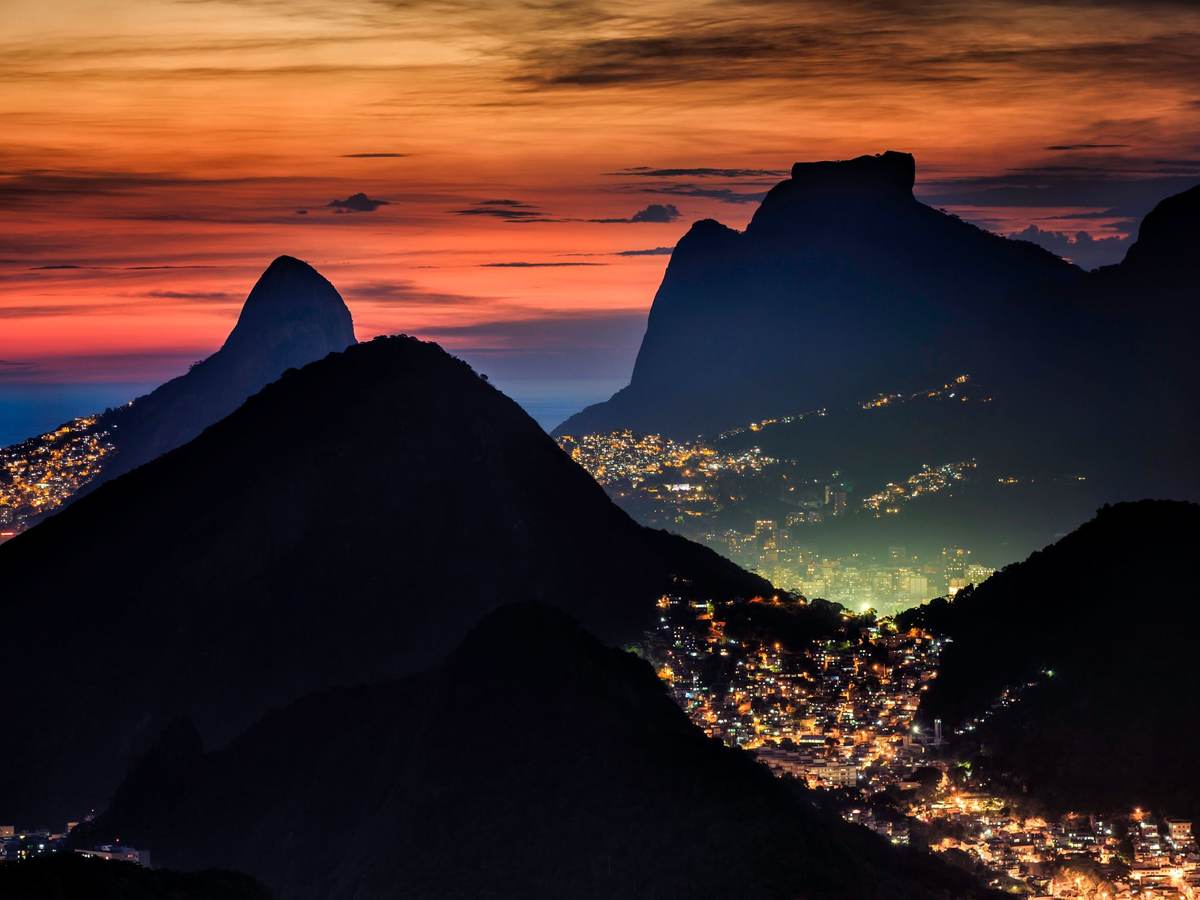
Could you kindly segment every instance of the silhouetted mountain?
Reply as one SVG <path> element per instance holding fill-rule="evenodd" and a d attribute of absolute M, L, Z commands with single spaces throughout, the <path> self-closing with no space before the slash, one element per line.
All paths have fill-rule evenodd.
<path fill-rule="evenodd" d="M 804 790 L 776 779 L 747 755 L 705 737 L 672 701 L 646 662 L 587 636 L 564 614 L 529 604 L 492 612 L 437 669 L 402 681 L 319 693 L 269 715 L 222 751 L 206 753 L 180 727 L 143 761 L 93 828 L 96 837 L 117 832 L 171 866 L 232 865 L 262 878 L 284 900 L 370 900 L 398 897 L 922 898 L 990 896 L 965 875 L 916 850 L 894 848 L 871 833 L 817 811 Z"/>
<path fill-rule="evenodd" d="M 104 801 L 132 758 L 174 717 L 189 712 L 208 740 L 220 741 L 239 732 L 268 708 L 322 687 L 394 677 L 439 659 L 483 613 L 509 601 L 536 600 L 568 608 L 605 639 L 636 638 L 662 592 L 707 596 L 750 596 L 771 587 L 700 546 L 637 526 L 518 406 L 437 346 L 406 338 L 380 338 L 291 372 L 188 444 L 108 484 L 0 548 L 5 584 L 0 654 L 10 672 L 29 673 L 5 707 L 6 738 L 0 742 L 0 793 L 10 814 L 23 820 L 37 812 L 53 820 Z"/>
<path fill-rule="evenodd" d="M 900 624 L 919 623 L 953 639 L 944 652 L 937 679 L 921 705 L 924 719 L 944 718 L 948 729 L 974 725 L 986 751 L 985 761 L 998 774 L 1061 810 L 1126 811 L 1139 804 L 1177 814 L 1200 815 L 1200 794 L 1194 778 L 1194 750 L 1200 735 L 1200 682 L 1194 664 L 1200 652 L 1200 609 L 1195 584 L 1182 574 L 1200 528 L 1200 505 L 1169 501 L 1146 501 L 1108 506 L 1073 533 L 948 602 L 940 599 L 903 615 Z M 993 710 L 992 706 L 1006 688 L 1016 702 Z M 972 720 L 986 712 L 982 725 Z"/>
<path fill-rule="evenodd" d="M 1108 267 L 1105 274 L 1132 273 L 1144 279 L 1168 281 L 1174 286 L 1196 288 L 1196 279 L 1200 272 L 1195 255 L 1195 235 L 1200 209 L 1200 185 L 1180 194 L 1167 198 L 1156 206 L 1141 222 L 1137 239 L 1127 252 L 1126 258 L 1120 267 Z"/>
<path fill-rule="evenodd" d="M 697 222 L 676 247 L 657 295 L 629 386 L 562 423 L 555 434 L 604 432 L 619 428 L 689 437 L 818 409 L 829 412 L 738 438 L 810 467 L 813 475 L 836 470 L 868 493 L 929 465 L 974 458 L 992 482 L 1005 475 L 1040 484 L 1082 473 L 1088 479 L 1043 509 L 1039 487 L 1021 497 L 1009 530 L 992 535 L 993 546 L 1038 546 L 1032 539 L 1060 532 L 1099 503 L 1148 496 L 1200 497 L 1199 369 L 1191 339 L 1198 322 L 1196 265 L 1189 251 L 1200 215 L 1200 187 L 1164 201 L 1146 217 L 1124 263 L 1087 274 L 1030 243 L 995 236 L 913 198 L 913 157 L 891 152 L 842 162 L 797 163 L 790 178 L 771 190 L 743 233 L 710 221 Z M 862 406 L 879 395 L 919 392 L 965 373 L 988 390 L 990 406 L 907 403 L 887 410 Z M 964 519 L 985 522 L 991 491 L 959 491 Z M 853 539 L 861 550 L 879 526 L 863 521 Z M 949 529 L 930 519 L 930 542 L 946 541 Z M 1045 527 L 1033 535 L 1019 523 L 1040 517 Z"/>
<path fill-rule="evenodd" d="M 152 870 L 129 863 L 92 859 L 66 854 L 9 865 L 0 865 L 0 900 L 156 900 L 271 900 L 270 893 L 247 876 L 223 871 L 208 871 L 186 874 L 157 869 Z"/>
<path fill-rule="evenodd" d="M 291 368 L 300 367 L 356 343 L 350 313 L 334 286 L 307 263 L 289 256 L 280 256 L 270 264 L 249 294 L 235 326 L 220 349 L 185 373 L 133 402 L 106 415 L 102 424 L 111 427 L 118 452 L 108 459 L 100 480 L 107 480 L 132 469 L 194 438 L 205 428 L 229 414 L 253 394 Z"/>
<path fill-rule="evenodd" d="M 1040 312 L 1040 296 L 1047 283 L 1065 287 L 1083 279 L 1083 273 L 1033 244 L 1001 238 L 921 204 L 912 195 L 916 164 L 910 155 L 890 152 L 843 162 L 796 163 L 791 176 L 770 191 L 743 234 L 709 220 L 697 222 L 676 246 L 655 300 L 630 384 L 607 402 L 589 408 L 559 426 L 558 433 L 589 433 L 622 427 L 682 436 L 716 432 L 767 416 L 856 403 L 885 390 L 915 390 L 997 359 L 1000 345 L 1011 344 Z"/>

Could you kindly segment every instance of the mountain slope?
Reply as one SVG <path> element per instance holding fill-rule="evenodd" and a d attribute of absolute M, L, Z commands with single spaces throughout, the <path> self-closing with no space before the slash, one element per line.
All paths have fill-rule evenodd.
<path fill-rule="evenodd" d="M 172 866 L 234 865 L 263 879 L 284 900 L 372 900 L 395 897 L 658 897 L 921 898 L 985 896 L 966 876 L 912 851 L 894 849 L 870 833 L 827 817 L 745 755 L 704 737 L 672 702 L 648 665 L 585 634 L 562 613 L 523 604 L 492 613 L 443 664 L 428 673 L 393 683 L 320 693 L 269 715 L 223 751 L 204 754 L 179 726 L 132 774 L 94 830 L 100 835 L 118 832 Z"/>
<path fill-rule="evenodd" d="M 677 537 L 645 531 L 622 513 L 518 406 L 435 345 L 391 337 L 352 347 L 283 377 L 193 441 L 98 490 L 0 548 L 5 585 L 0 653 L 12 671 L 39 672 L 16 695 L 5 715 L 10 737 L 0 744 L 0 793 L 13 814 L 62 814 L 102 803 L 133 757 L 171 718 L 189 711 L 208 740 L 228 739 L 269 708 L 321 687 L 393 677 L 439 659 L 485 611 L 514 600 L 538 600 L 570 609 L 606 640 L 635 638 L 662 591 L 737 596 L 769 591 L 768 583 Z"/>
<path fill-rule="evenodd" d="M 1194 748 L 1200 736 L 1200 681 L 1193 663 L 1200 651 L 1200 606 L 1195 585 L 1177 572 L 1189 557 L 1200 522 L 1200 505 L 1166 501 L 1144 501 L 1104 507 L 1092 521 L 1021 563 L 1010 566 L 952 602 L 936 601 L 904 615 L 901 622 L 918 621 L 952 639 L 920 712 L 926 720 L 939 717 L 955 728 L 986 712 L 1002 691 L 1032 682 L 1014 705 L 997 710 L 978 728 L 992 766 L 1004 776 L 1061 809 L 1126 810 L 1140 804 L 1182 815 L 1200 815 L 1200 793 L 1193 778 Z"/>
<path fill-rule="evenodd" d="M 249 877 L 230 872 L 210 871 L 187 874 L 144 868 L 131 863 L 86 858 L 68 854 L 0 866 L 0 900 L 72 900 L 83 897 L 93 900 L 273 900 L 268 892 Z"/>
<path fill-rule="evenodd" d="M 995 236 L 921 204 L 912 195 L 916 164 L 909 154 L 890 152 L 843 162 L 796 163 L 791 177 L 770 191 L 743 234 L 711 221 L 697 222 L 676 247 L 652 308 L 630 384 L 607 402 L 593 406 L 562 424 L 555 433 L 589 433 L 623 427 L 682 436 L 716 432 L 766 416 L 854 403 L 888 390 L 916 390 L 998 358 L 998 346 L 1005 344 L 1021 358 L 1018 334 L 1045 313 L 1037 299 L 1048 284 L 1065 289 L 1083 278 L 1083 273 L 1034 245 Z"/>
<path fill-rule="evenodd" d="M 249 397 L 288 369 L 299 367 L 356 343 L 350 313 L 333 285 L 306 263 L 289 256 L 279 256 L 268 266 L 249 294 L 235 326 L 219 350 L 178 377 L 131 403 L 104 416 L 100 426 L 113 429 L 118 452 L 111 457 L 101 478 L 107 480 L 144 463 L 192 439 L 205 428 L 230 413 Z"/>
<path fill-rule="evenodd" d="M 893 543 L 945 546 L 967 541 L 996 561 L 1015 558 L 1063 533 L 1100 504 L 1157 495 L 1200 500 L 1200 371 L 1191 337 L 1200 323 L 1195 293 L 1200 274 L 1191 248 L 1200 216 L 1200 187 L 1165 200 L 1146 216 L 1124 263 L 1087 273 L 1028 243 L 995 236 L 916 201 L 913 157 L 891 152 L 842 162 L 801 163 L 768 194 L 744 233 L 707 221 L 696 223 L 676 247 L 652 307 L 630 384 L 608 401 L 586 409 L 557 427 L 555 434 L 603 433 L 622 428 L 683 438 L 743 429 L 727 446 L 757 445 L 773 457 L 791 460 L 806 477 L 837 476 L 856 488 L 850 504 L 927 466 L 974 459 L 978 474 L 948 501 L 925 505 L 926 519 L 918 524 L 908 512 L 882 528 L 873 516 L 853 516 L 807 535 L 825 550 L 870 552 Z M 917 397 L 966 374 L 971 403 L 909 402 L 875 405 L 876 397 Z M 1008 512 L 992 516 L 997 483 L 1023 485 L 1003 494 Z M 749 433 L 745 426 L 781 416 L 796 420 Z M 971 535 L 960 534 L 963 520 L 979 526 Z"/>

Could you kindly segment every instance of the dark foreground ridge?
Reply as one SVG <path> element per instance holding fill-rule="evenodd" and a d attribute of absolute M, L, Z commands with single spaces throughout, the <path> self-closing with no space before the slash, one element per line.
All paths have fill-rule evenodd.
<path fill-rule="evenodd" d="M 701 596 L 750 596 L 771 590 L 768 583 L 684 539 L 638 527 L 518 406 L 441 348 L 409 338 L 387 338 L 361 344 L 286 375 L 190 443 L 110 483 L 0 548 L 5 584 L 0 654 L 11 671 L 35 673 L 6 707 L 6 738 L 0 745 L 0 795 L 14 818 L 53 821 L 104 801 L 131 761 L 173 717 L 190 713 L 206 740 L 222 741 L 244 729 L 266 709 L 324 687 L 396 677 L 439 660 L 484 613 L 508 602 L 533 600 L 567 608 L 607 641 L 636 638 L 662 592 Z"/>
<path fill-rule="evenodd" d="M 1060 811 L 1072 809 L 1127 813 L 1137 805 L 1180 817 L 1200 815 L 1200 790 L 1194 777 L 1195 748 L 1200 736 L 1200 683 L 1194 662 L 1200 655 L 1200 601 L 1195 584 L 1158 560 L 1190 559 L 1200 527 L 1200 505 L 1169 501 L 1144 501 L 1107 507 L 1073 533 L 1021 563 L 1012 565 L 949 603 L 940 599 L 903 615 L 901 623 L 916 622 L 954 639 L 945 651 L 938 676 L 920 709 L 926 721 L 941 716 L 949 727 L 959 727 L 989 708 L 1003 690 L 1031 684 L 1013 705 L 995 712 L 978 729 L 988 764 L 999 775 Z"/>
<path fill-rule="evenodd" d="M 492 613 L 443 664 L 425 674 L 392 683 L 322 692 L 269 715 L 221 752 L 203 753 L 184 725 L 175 727 L 118 791 L 110 811 L 93 825 L 93 836 L 118 833 L 172 867 L 234 866 L 263 880 L 283 900 L 380 900 L 393 897 L 590 898 L 967 898 L 988 896 L 968 876 L 916 851 L 893 847 L 874 835 L 817 811 L 803 790 L 775 778 L 746 754 L 704 737 L 671 700 L 647 663 L 589 637 L 561 612 L 522 604 Z"/>
<path fill-rule="evenodd" d="M 16 864 L 0 865 L 0 900 L 141 900 L 272 900 L 270 893 L 248 876 L 224 871 L 206 871 L 186 874 L 156 869 L 146 869 L 131 863 L 82 858 L 73 854 L 37 859 Z"/>

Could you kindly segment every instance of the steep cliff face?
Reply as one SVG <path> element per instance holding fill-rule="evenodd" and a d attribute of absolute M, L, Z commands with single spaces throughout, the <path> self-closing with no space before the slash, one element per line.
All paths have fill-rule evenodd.
<path fill-rule="evenodd" d="M 678 244 L 655 299 L 630 385 L 606 403 L 589 408 L 561 425 L 557 433 L 582 433 L 625 427 L 685 436 L 718 430 L 763 416 L 859 401 L 885 390 L 917 389 L 957 371 L 971 371 L 1022 355 L 1020 335 L 1065 311 L 1047 310 L 1042 300 L 1048 288 L 1067 289 L 1084 279 L 1083 273 L 1034 245 L 1000 238 L 919 203 L 912 195 L 915 163 L 908 154 L 890 152 L 842 162 L 796 163 L 791 177 L 770 191 L 743 234 L 710 221 L 698 222 Z"/>
<path fill-rule="evenodd" d="M 696 223 L 676 247 L 654 302 L 629 387 L 559 425 L 558 435 L 626 429 L 681 437 L 708 436 L 766 418 L 824 409 L 829 412 L 733 439 L 795 462 L 813 477 L 833 471 L 870 493 L 931 463 L 975 459 L 979 477 L 947 498 L 915 505 L 893 529 L 856 519 L 837 523 L 838 546 L 860 551 L 923 539 L 991 548 L 1032 548 L 1065 531 L 1102 503 L 1156 496 L 1200 499 L 1200 377 L 1192 337 L 1199 322 L 1195 253 L 1200 187 L 1165 200 L 1146 219 L 1123 264 L 1087 273 L 1029 243 L 995 236 L 913 198 L 913 157 L 892 152 L 840 162 L 797 163 L 790 178 L 771 190 L 743 233 L 710 221 Z M 971 404 L 896 403 L 883 411 L 862 405 L 882 393 L 911 398 L 969 372 Z M 1005 513 L 997 516 L 997 480 L 1014 475 L 1031 488 L 1004 494 Z"/>
<path fill-rule="evenodd" d="M 1145 217 L 1139 229 L 1137 240 L 1129 249 L 1123 263 L 1117 269 L 1159 281 L 1167 281 L 1180 288 L 1190 288 L 1194 293 L 1199 289 L 1200 265 L 1196 256 L 1200 241 L 1200 185 L 1163 201 Z"/>

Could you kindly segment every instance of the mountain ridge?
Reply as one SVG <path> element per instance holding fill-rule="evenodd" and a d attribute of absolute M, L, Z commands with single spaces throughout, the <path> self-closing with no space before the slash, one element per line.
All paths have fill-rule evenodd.
<path fill-rule="evenodd" d="M 969 363 L 993 343 L 979 340 L 985 326 L 1009 337 L 1045 312 L 1032 297 L 1050 284 L 1065 296 L 1086 278 L 1085 273 L 1036 245 L 995 235 L 920 203 L 912 194 L 913 156 L 890 151 L 845 161 L 795 164 L 792 177 L 771 188 L 743 233 L 707 220 L 696 223 L 677 245 L 655 297 L 630 383 L 609 401 L 591 406 L 557 426 L 553 434 L 602 432 L 622 427 L 688 438 L 790 410 L 843 404 L 887 390 L 917 388 L 950 372 L 974 370 Z M 705 372 L 687 363 L 698 356 L 717 361 Z"/>
<path fill-rule="evenodd" d="M 938 676 L 921 703 L 920 716 L 926 724 L 936 717 L 963 733 L 957 741 L 978 740 L 982 762 L 1000 782 L 1039 799 L 1058 812 L 1074 809 L 1121 813 L 1140 805 L 1187 816 L 1200 815 L 1200 792 L 1193 787 L 1191 751 L 1200 735 L 1197 681 L 1192 661 L 1200 650 L 1196 589 L 1157 560 L 1185 559 L 1200 522 L 1200 505 L 1179 501 L 1147 500 L 1106 506 L 1072 533 L 949 600 L 936 600 L 900 615 L 898 625 L 919 624 L 951 640 L 943 654 Z M 1004 690 L 1020 698 L 1006 707 L 992 706 Z"/>
<path fill-rule="evenodd" d="M 396 896 L 399 884 L 408 897 L 646 897 L 955 898 L 995 896 L 930 856 L 890 845 L 874 835 L 816 810 L 803 789 L 775 778 L 746 754 L 707 738 L 689 722 L 645 661 L 599 643 L 559 610 L 520 603 L 491 613 L 435 668 L 400 682 L 322 692 L 270 714 L 222 751 L 204 754 L 182 728 L 138 767 L 91 830 L 98 836 L 120 833 L 172 866 L 193 870 L 218 862 L 247 871 L 274 889 L 281 900 L 368 900 Z"/>
<path fill-rule="evenodd" d="M 12 626 L 0 636 L 0 652 L 16 667 L 35 667 L 48 674 L 17 697 L 10 715 L 14 738 L 0 748 L 0 791 L 19 807 L 70 812 L 84 802 L 101 803 L 127 763 L 167 721 L 186 712 L 210 740 L 220 742 L 242 729 L 264 709 L 323 686 L 395 677 L 437 659 L 483 612 L 514 599 L 539 600 L 571 609 L 606 640 L 636 638 L 661 593 L 754 595 L 772 590 L 768 582 L 681 538 L 639 527 L 512 401 L 436 345 L 400 336 L 359 344 L 283 376 L 191 442 L 95 490 L 59 513 L 0 547 L 8 588 L 0 606 Z M 43 772 L 43 798 L 27 794 L 38 780 L 16 772 Z M 105 690 L 106 703 L 97 707 L 78 689 Z"/>

